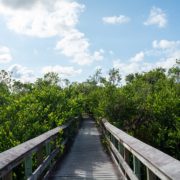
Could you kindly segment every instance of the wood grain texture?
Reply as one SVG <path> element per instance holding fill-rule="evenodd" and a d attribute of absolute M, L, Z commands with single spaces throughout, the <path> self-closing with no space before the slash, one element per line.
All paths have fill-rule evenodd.
<path fill-rule="evenodd" d="M 139 159 L 143 164 L 147 167 L 155 174 L 159 177 L 164 180 L 166 179 L 169 180 L 173 179 L 174 180 L 180 180 L 180 161 L 177 160 L 170 156 L 151 146 L 147 144 L 146 144 L 139 140 L 131 136 L 119 129 L 112 125 L 104 119 L 103 122 L 104 126 L 119 142 L 123 144 L 123 146 Z"/>
<path fill-rule="evenodd" d="M 23 143 L 19 145 L 1 153 L 0 154 L 0 177 L 2 177 L 7 173 L 9 172 L 15 167 L 19 164 L 29 155 L 33 152 L 35 152 L 39 150 L 42 146 L 44 144 L 52 139 L 57 137 L 59 133 L 59 131 L 64 129 L 68 127 L 70 123 L 69 121 L 66 125 L 63 125 L 54 129 L 51 130 L 41 135 Z"/>
<path fill-rule="evenodd" d="M 57 165 L 52 172 L 49 177 L 50 180 L 58 180 L 71 179 L 75 180 L 86 179 L 109 180 L 119 180 L 124 179 L 122 175 L 119 173 L 118 169 L 111 160 L 110 158 L 105 152 L 100 141 L 100 134 L 97 129 L 94 122 L 90 119 L 86 119 L 83 123 L 79 132 L 69 153 L 64 159 L 64 160 Z"/>

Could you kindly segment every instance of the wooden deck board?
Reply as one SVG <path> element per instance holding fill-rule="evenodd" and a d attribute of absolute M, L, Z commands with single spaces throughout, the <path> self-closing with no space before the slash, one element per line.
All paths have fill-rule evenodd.
<path fill-rule="evenodd" d="M 57 180 L 72 179 L 76 180 L 79 179 L 85 179 L 114 180 L 119 180 L 123 179 L 123 177 L 119 172 L 117 166 L 114 165 L 110 158 L 105 152 L 100 141 L 100 134 L 97 129 L 95 125 L 95 122 L 90 119 L 86 119 L 83 123 L 81 128 L 69 153 L 64 159 L 52 172 L 49 177 L 49 179 L 53 180 Z"/>

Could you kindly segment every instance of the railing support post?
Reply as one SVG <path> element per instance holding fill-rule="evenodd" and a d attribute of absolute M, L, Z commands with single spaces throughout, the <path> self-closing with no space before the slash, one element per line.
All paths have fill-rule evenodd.
<path fill-rule="evenodd" d="M 155 177 L 154 173 L 152 173 L 152 171 L 147 167 L 146 168 L 147 180 L 156 180 L 156 175 Z"/>
<path fill-rule="evenodd" d="M 51 151 L 51 142 L 47 142 L 49 143 L 46 143 L 46 154 L 47 156 L 50 155 Z M 49 163 L 50 167 L 51 165 L 51 160 Z"/>
<path fill-rule="evenodd" d="M 125 147 L 124 150 L 124 159 L 129 165 L 129 152 Z"/>
<path fill-rule="evenodd" d="M 28 156 L 25 160 L 25 176 L 27 179 L 30 175 L 31 177 L 32 171 L 32 155 Z"/>
<path fill-rule="evenodd" d="M 115 147 L 115 139 L 113 135 L 111 133 L 111 141 Z"/>
<path fill-rule="evenodd" d="M 120 143 L 118 143 L 118 151 L 120 152 L 121 156 L 124 156 L 124 153 L 123 155 L 124 151 L 124 146 Z"/>
<path fill-rule="evenodd" d="M 141 165 L 139 160 L 133 155 L 133 168 L 134 172 L 138 178 L 139 179 L 141 179 L 141 172 L 140 167 Z"/>
<path fill-rule="evenodd" d="M 124 147 L 119 141 L 118 144 L 118 151 L 121 157 L 123 157 L 124 153 L 123 155 L 124 151 Z M 119 162 L 120 168 L 121 166 L 122 171 L 125 171 L 122 169 L 122 165 L 120 161 L 121 160 L 118 160 Z"/>
<path fill-rule="evenodd" d="M 49 141 L 47 144 L 46 142 L 46 155 L 49 155 L 51 152 L 51 145 Z"/>
<path fill-rule="evenodd" d="M 41 147 L 37 152 L 37 165 L 39 166 L 43 161 L 43 148 Z"/>
<path fill-rule="evenodd" d="M 128 165 L 129 163 L 129 151 L 127 149 L 123 147 L 124 151 L 124 159 L 127 163 Z M 127 177 L 127 173 L 125 172 L 124 172 L 126 177 Z"/>

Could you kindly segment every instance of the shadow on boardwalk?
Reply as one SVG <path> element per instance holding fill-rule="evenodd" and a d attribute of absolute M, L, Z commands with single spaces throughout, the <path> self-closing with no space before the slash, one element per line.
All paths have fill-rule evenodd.
<path fill-rule="evenodd" d="M 84 120 L 77 136 L 70 151 L 67 155 L 63 160 L 62 162 L 59 162 L 55 169 L 54 168 L 50 175 L 48 179 L 54 180 L 75 179 L 73 180 L 80 179 L 89 179 L 116 180 L 123 179 L 117 168 L 113 163 L 110 158 L 104 151 L 102 145 L 100 141 L 100 134 L 97 129 L 95 125 L 95 122 L 89 118 L 88 118 Z"/>

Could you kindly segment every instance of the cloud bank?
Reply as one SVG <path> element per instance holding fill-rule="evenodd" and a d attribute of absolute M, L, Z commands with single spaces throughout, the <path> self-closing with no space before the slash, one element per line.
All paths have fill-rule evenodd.
<path fill-rule="evenodd" d="M 29 1 L 21 0 L 0 0 L 0 14 L 5 18 L 7 27 L 11 30 L 19 34 L 30 36 L 38 38 L 47 38 L 56 36 L 60 39 L 56 45 L 56 49 L 61 53 L 70 59 L 71 61 L 80 65 L 84 65 L 93 63 L 95 61 L 104 58 L 100 50 L 95 51 L 91 53 L 89 40 L 85 36 L 85 34 L 79 31 L 76 26 L 78 23 L 80 14 L 85 10 L 85 6 L 76 2 L 72 0 L 56 0 L 52 1 L 46 0 L 33 0 Z M 97 58 L 97 53 L 99 55 Z"/>
<path fill-rule="evenodd" d="M 160 40 L 161 41 L 154 40 L 152 43 L 152 49 L 150 50 L 151 53 L 148 51 L 142 51 L 136 54 L 132 57 L 125 61 L 120 59 L 117 59 L 113 61 L 113 67 L 116 68 L 120 69 L 120 73 L 122 74 L 123 80 L 123 85 L 125 82 L 125 76 L 129 74 L 134 73 L 146 72 L 152 70 L 152 69 L 161 67 L 167 69 L 171 68 L 172 67 L 176 64 L 176 59 L 180 59 L 180 41 L 176 41 Z M 158 60 L 155 62 L 150 62 L 147 60 L 149 56 L 153 59 L 158 57 L 159 56 L 160 56 L 159 60 Z"/>

